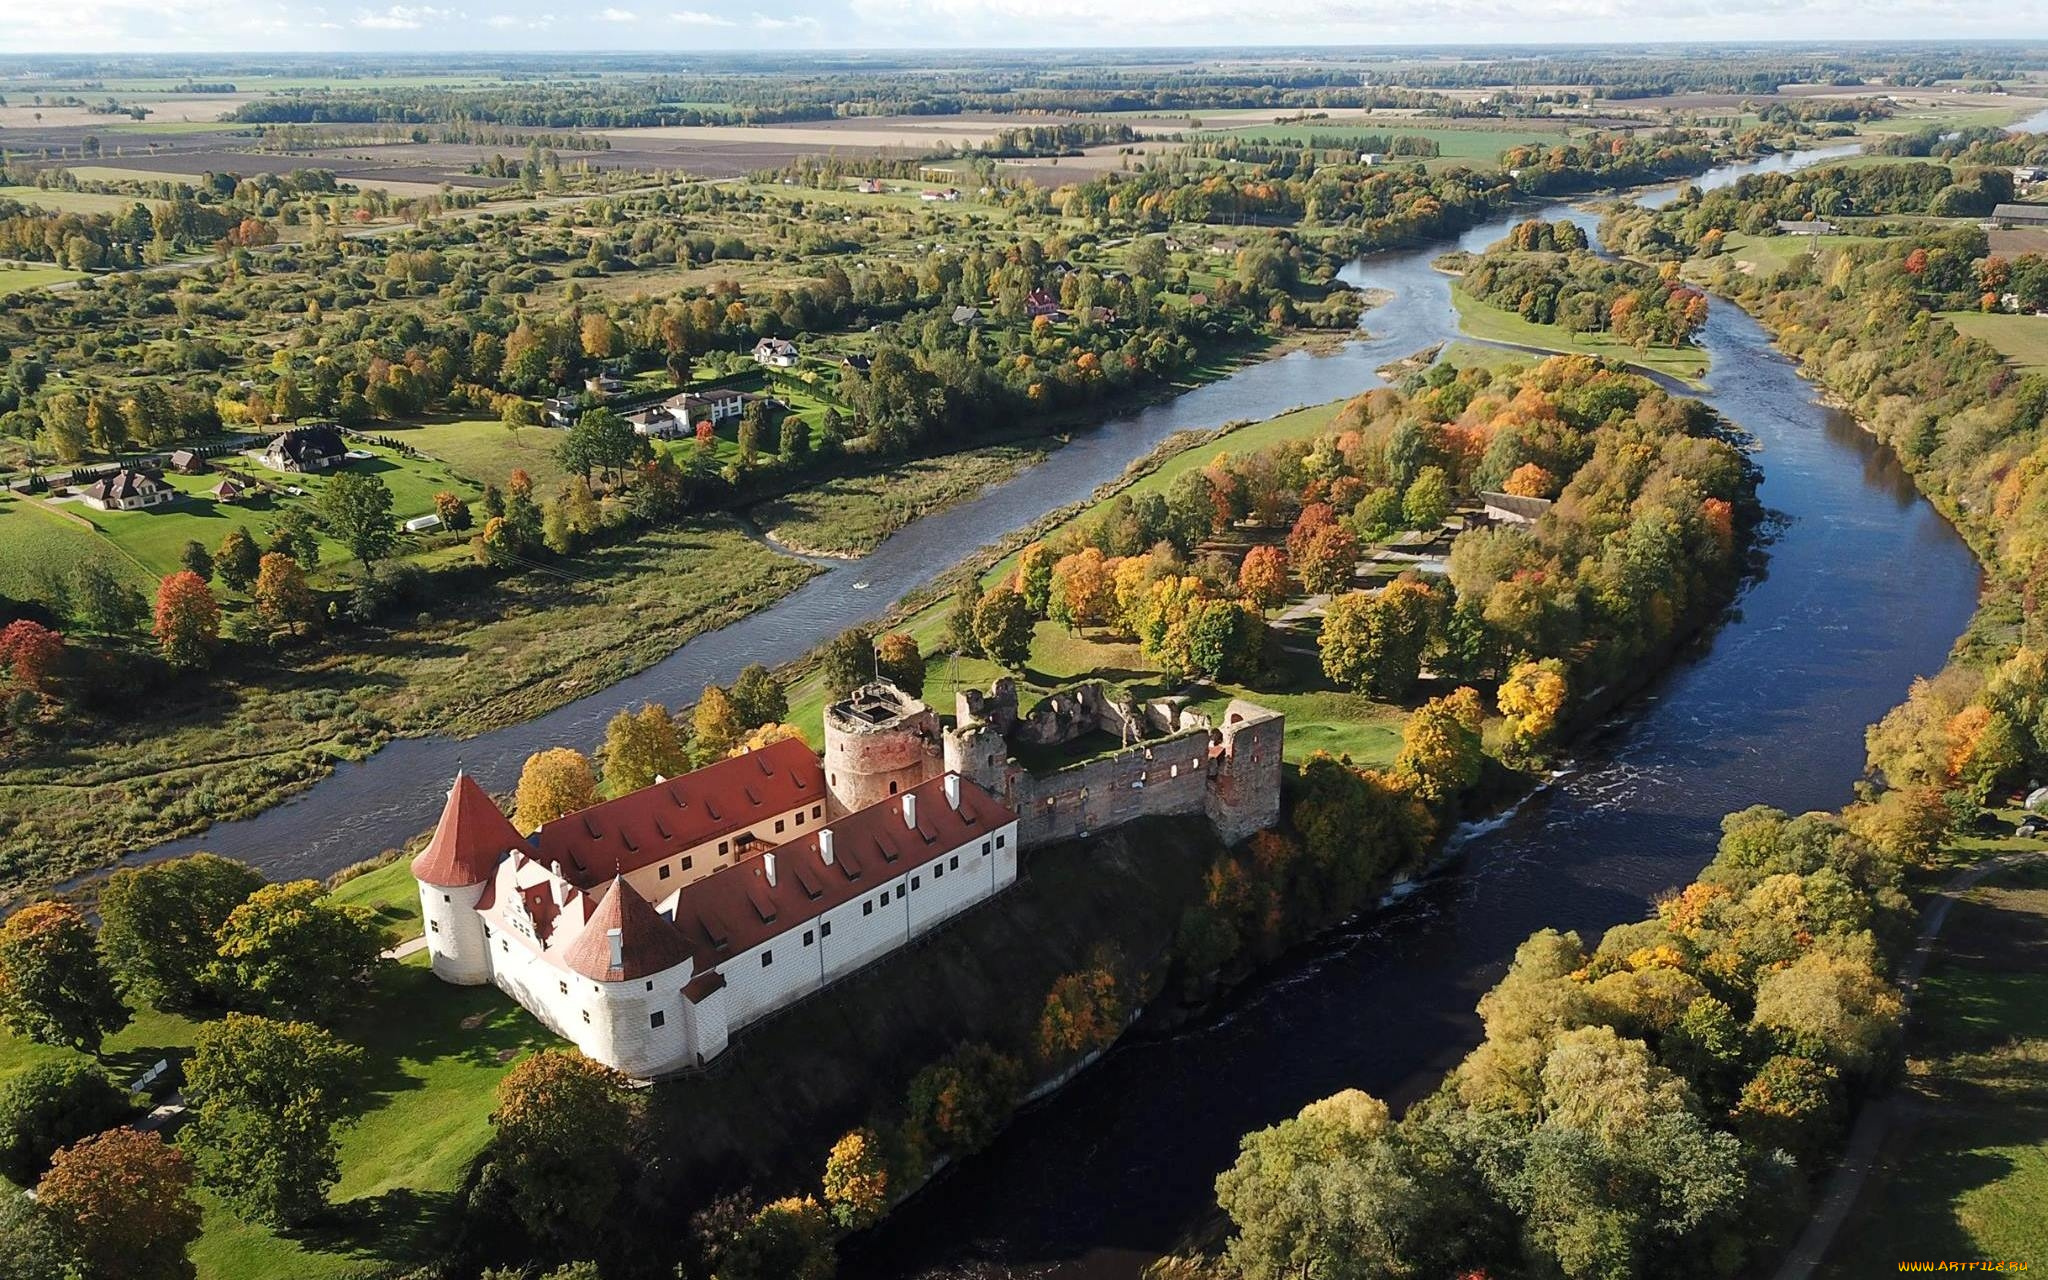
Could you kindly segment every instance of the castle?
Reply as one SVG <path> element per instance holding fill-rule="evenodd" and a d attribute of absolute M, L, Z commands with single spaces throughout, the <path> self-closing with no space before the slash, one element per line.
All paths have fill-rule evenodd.
<path fill-rule="evenodd" d="M 430 842 L 413 860 L 434 972 L 453 984 L 494 983 L 588 1056 L 641 1079 L 672 1074 L 715 1058 L 739 1029 L 824 987 L 1015 883 L 1020 847 L 1092 833 L 1145 814 L 1204 814 L 1232 842 L 1278 821 L 1283 718 L 1234 700 L 1221 727 L 1174 704 L 1118 702 L 1098 683 L 1063 692 L 1020 715 L 1013 683 L 1003 680 L 988 694 L 962 693 L 954 726 L 944 728 L 926 704 L 881 681 L 827 707 L 823 760 L 800 740 L 780 741 L 564 816 L 523 837 L 473 779 L 458 774 Z M 1112 732 L 1118 749 L 1040 776 L 1020 766 L 1012 751 L 1066 747 Z"/>

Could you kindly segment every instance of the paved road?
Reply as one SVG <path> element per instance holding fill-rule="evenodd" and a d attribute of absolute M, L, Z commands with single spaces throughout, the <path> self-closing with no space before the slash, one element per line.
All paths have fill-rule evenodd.
<path fill-rule="evenodd" d="M 1832 1175 L 1814 1216 L 1776 1272 L 1772 1280 L 1807 1280 L 1826 1256 L 1840 1228 L 1862 1192 L 1889 1129 L 1907 1100 L 1895 1091 L 1865 1107 L 1854 1128 L 1842 1159 Z M 1918 941 L 1900 972 L 1900 984 L 1909 1007 L 1934 946 L 1955 902 L 1970 889 L 1996 873 L 2048 857 L 2048 850 L 2011 853 L 1960 871 L 1944 884 L 1925 914 Z"/>

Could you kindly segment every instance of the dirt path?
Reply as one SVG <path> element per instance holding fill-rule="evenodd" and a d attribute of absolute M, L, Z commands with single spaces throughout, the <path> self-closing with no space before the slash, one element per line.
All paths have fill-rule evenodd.
<path fill-rule="evenodd" d="M 1843 1156 L 1828 1183 L 1811 1220 L 1773 1276 L 1773 1280 L 1808 1280 L 1828 1253 L 1838 1231 L 1857 1202 L 1892 1123 L 1913 1101 L 1894 1091 L 1865 1107 L 1854 1127 Z M 2048 851 L 2037 850 L 2004 855 L 1958 872 L 1941 887 L 1925 914 L 1920 934 L 1900 973 L 1899 981 L 1909 1008 L 1935 944 L 1954 904 L 1964 893 L 1998 872 L 2048 858 Z"/>

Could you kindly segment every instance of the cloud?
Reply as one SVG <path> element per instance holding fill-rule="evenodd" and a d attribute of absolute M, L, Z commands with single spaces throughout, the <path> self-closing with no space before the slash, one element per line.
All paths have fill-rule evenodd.
<path fill-rule="evenodd" d="M 708 12 L 692 10 L 684 10 L 670 13 L 670 21 L 680 24 L 696 26 L 731 27 L 736 25 L 731 19 Z"/>
<path fill-rule="evenodd" d="M 422 6 L 393 5 L 380 12 L 363 12 L 353 20 L 353 25 L 361 29 L 383 31 L 405 31 L 418 30 L 430 22 L 440 22 L 455 15 L 451 11 Z"/>
<path fill-rule="evenodd" d="M 779 31 L 814 28 L 818 26 L 817 19 L 807 16 L 784 18 L 761 16 L 754 20 L 753 25 L 756 29 L 768 31 Z"/>
<path fill-rule="evenodd" d="M 598 16 L 602 21 L 610 23 L 632 23 L 639 21 L 639 15 L 634 11 L 607 7 Z"/>
<path fill-rule="evenodd" d="M 511 14 L 494 14 L 483 19 L 485 25 L 494 29 L 503 31 L 522 30 L 543 30 L 552 26 L 556 20 L 552 13 L 543 13 L 529 17 Z"/>

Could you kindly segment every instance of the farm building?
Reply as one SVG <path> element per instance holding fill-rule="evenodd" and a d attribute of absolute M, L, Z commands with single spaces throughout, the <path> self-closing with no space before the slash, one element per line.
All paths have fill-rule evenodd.
<path fill-rule="evenodd" d="M 232 476 L 225 476 L 209 491 L 216 502 L 231 503 L 239 500 L 248 492 L 249 486 Z"/>
<path fill-rule="evenodd" d="M 195 475 L 202 474 L 208 470 L 208 463 L 197 451 L 180 449 L 172 452 L 169 459 L 171 469 L 183 475 Z"/>
<path fill-rule="evenodd" d="M 157 476 L 137 470 L 122 469 L 95 482 L 79 491 L 82 501 L 95 509 L 121 511 L 149 508 L 174 501 L 179 493 Z"/>
<path fill-rule="evenodd" d="M 325 470 L 343 463 L 347 452 L 339 428 L 328 425 L 316 425 L 290 429 L 274 438 L 262 454 L 263 464 L 275 470 L 302 473 Z"/>
<path fill-rule="evenodd" d="M 405 520 L 401 526 L 405 532 L 417 534 L 432 532 L 439 529 L 443 522 L 438 514 L 430 513 Z"/>
<path fill-rule="evenodd" d="M 580 401 L 573 397 L 551 397 L 544 400 L 542 416 L 544 425 L 557 428 L 565 428 L 572 426 L 581 413 Z"/>
<path fill-rule="evenodd" d="M 1532 524 L 1552 507 L 1552 500 L 1483 490 L 1478 495 L 1483 505 L 1485 519 L 1492 524 Z"/>
<path fill-rule="evenodd" d="M 1781 220 L 1776 221 L 1776 230 L 1781 234 L 1816 236 L 1838 234 L 1837 225 L 1827 220 Z"/>
<path fill-rule="evenodd" d="M 1994 207 L 1991 221 L 1997 228 L 2006 229 L 2028 227 L 2048 227 L 2048 204 L 2026 204 L 2004 203 Z"/>

